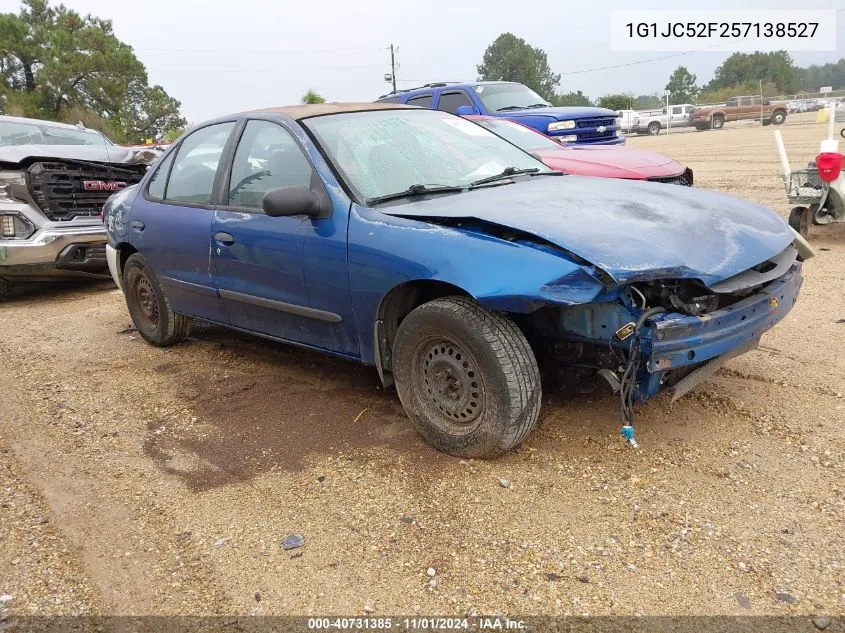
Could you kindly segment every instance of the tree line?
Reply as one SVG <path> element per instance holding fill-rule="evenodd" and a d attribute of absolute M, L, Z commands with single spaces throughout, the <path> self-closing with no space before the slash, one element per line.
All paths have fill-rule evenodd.
<path fill-rule="evenodd" d="M 46 0 L 23 0 L 20 12 L 0 14 L 0 113 L 27 117 L 78 123 L 102 131 L 115 141 L 138 143 L 150 138 L 160 138 L 177 132 L 187 124 L 180 112 L 180 102 L 172 97 L 160 85 L 150 85 L 145 67 L 136 57 L 131 47 L 120 41 L 114 34 L 111 21 L 88 15 L 84 16 L 61 5 L 54 7 Z"/>
<path fill-rule="evenodd" d="M 837 62 L 803 68 L 797 67 L 786 50 L 764 53 L 734 53 L 716 69 L 712 80 L 703 86 L 698 85 L 696 76 L 683 66 L 678 66 L 669 77 L 665 89 L 670 90 L 672 103 L 710 103 L 723 101 L 731 96 L 760 94 L 761 88 L 765 97 L 818 91 L 821 86 L 845 89 L 845 57 Z M 562 92 L 558 90 L 562 75 L 552 72 L 545 52 L 510 33 L 503 33 L 487 48 L 477 69 L 480 80 L 503 80 L 520 82 L 528 86 L 555 106 L 584 106 L 595 105 L 615 110 L 628 109 L 640 110 L 658 108 L 663 104 L 663 92 L 654 94 L 610 94 L 599 97 L 594 101 L 580 91 Z"/>

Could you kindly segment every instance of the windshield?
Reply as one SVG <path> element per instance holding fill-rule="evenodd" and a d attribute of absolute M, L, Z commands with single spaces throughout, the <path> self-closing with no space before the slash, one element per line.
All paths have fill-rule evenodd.
<path fill-rule="evenodd" d="M 346 113 L 315 117 L 302 121 L 311 130 L 330 159 L 359 197 L 375 198 L 403 191 L 414 185 L 464 187 L 477 180 L 498 174 L 509 167 L 520 169 L 538 169 L 540 173 L 555 173 L 533 157 L 480 126 L 451 114 L 428 110 L 398 109 Z"/>
<path fill-rule="evenodd" d="M 34 144 L 43 145 L 94 145 L 113 144 L 104 136 L 95 130 L 77 129 L 54 126 L 47 124 L 26 123 L 10 121 L 0 121 L 0 146 L 17 146 Z"/>
<path fill-rule="evenodd" d="M 501 119 L 484 119 L 476 121 L 478 124 L 490 130 L 495 134 L 501 137 L 526 151 L 531 151 L 547 149 L 561 149 L 563 145 L 522 125 L 514 122 Z"/>
<path fill-rule="evenodd" d="M 502 111 L 522 109 L 530 107 L 552 106 L 539 95 L 526 86 L 516 83 L 504 83 L 502 84 L 487 84 L 474 86 L 474 90 L 488 111 Z"/>

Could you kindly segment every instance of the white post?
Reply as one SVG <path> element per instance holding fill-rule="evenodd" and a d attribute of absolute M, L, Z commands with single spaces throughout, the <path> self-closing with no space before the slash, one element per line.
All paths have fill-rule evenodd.
<path fill-rule="evenodd" d="M 831 99 L 828 104 L 828 140 L 833 140 L 834 129 L 835 125 L 835 105 L 836 107 L 835 99 Z"/>
<path fill-rule="evenodd" d="M 663 92 L 666 98 L 666 106 L 667 128 L 667 135 L 669 134 L 671 126 L 671 117 L 670 102 L 669 98 L 671 91 L 667 89 Z"/>
<path fill-rule="evenodd" d="M 789 182 L 791 171 L 787 155 L 782 138 L 781 130 L 777 130 L 774 132 L 778 149 L 782 170 L 784 181 L 784 186 L 789 194 Z"/>

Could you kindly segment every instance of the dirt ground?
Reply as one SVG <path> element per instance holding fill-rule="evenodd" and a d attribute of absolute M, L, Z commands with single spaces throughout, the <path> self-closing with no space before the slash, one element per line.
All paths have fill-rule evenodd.
<path fill-rule="evenodd" d="M 0 395 L 0 616 L 14 614 L 473 614 L 734 614 L 845 613 L 845 384 L 845 225 L 814 228 L 810 238 L 819 255 L 804 266 L 806 282 L 797 306 L 763 341 L 762 348 L 733 361 L 704 386 L 672 405 L 665 395 L 638 409 L 638 451 L 627 450 L 619 436 L 618 405 L 607 389 L 575 396 L 547 395 L 539 426 L 522 447 L 495 461 L 460 460 L 434 452 L 411 431 L 395 393 L 381 391 L 375 370 L 211 327 L 198 327 L 189 342 L 167 350 L 152 348 L 133 333 L 121 293 L 108 283 L 74 285 L 23 295 L 0 308 L 0 352 L 5 360 Z M 699 187 L 724 190 L 788 213 L 770 126 L 632 139 L 630 145 L 665 152 L 692 167 Z M 825 126 L 794 123 L 782 129 L 795 166 L 813 158 Z M 305 546 L 285 551 L 283 538 L 301 534 Z"/>

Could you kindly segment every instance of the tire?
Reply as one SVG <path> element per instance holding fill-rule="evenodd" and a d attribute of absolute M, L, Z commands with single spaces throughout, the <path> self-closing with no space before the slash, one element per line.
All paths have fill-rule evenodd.
<path fill-rule="evenodd" d="M 811 213 L 809 208 L 800 206 L 792 209 L 790 213 L 788 222 L 790 226 L 804 238 L 808 237 Z"/>
<path fill-rule="evenodd" d="M 0 276 L 0 303 L 6 302 L 10 296 L 10 283 L 4 278 Z"/>
<path fill-rule="evenodd" d="M 524 335 L 509 318 L 486 309 L 472 299 L 454 296 L 435 300 L 417 307 L 400 323 L 393 346 L 394 355 L 393 372 L 399 397 L 414 427 L 431 444 L 439 450 L 459 457 L 490 458 L 501 454 L 520 444 L 537 423 L 542 395 L 537 361 Z"/>
<path fill-rule="evenodd" d="M 658 122 L 654 121 L 648 124 L 647 130 L 649 135 L 655 135 L 659 134 L 662 125 Z"/>
<path fill-rule="evenodd" d="M 188 336 L 192 320 L 184 315 L 174 313 L 159 281 L 140 253 L 133 253 L 127 260 L 123 270 L 123 283 L 127 306 L 134 325 L 144 339 L 155 346 L 167 347 L 178 343 Z"/>
<path fill-rule="evenodd" d="M 724 117 L 720 115 L 717 115 L 712 118 L 712 129 L 722 129 L 724 125 L 725 121 Z"/>
<path fill-rule="evenodd" d="M 771 121 L 775 125 L 780 125 L 784 123 L 786 117 L 786 113 L 782 111 L 775 111 L 772 116 Z"/>
<path fill-rule="evenodd" d="M 771 125 L 772 121 L 771 119 L 765 119 L 761 122 L 763 126 L 767 126 Z"/>

